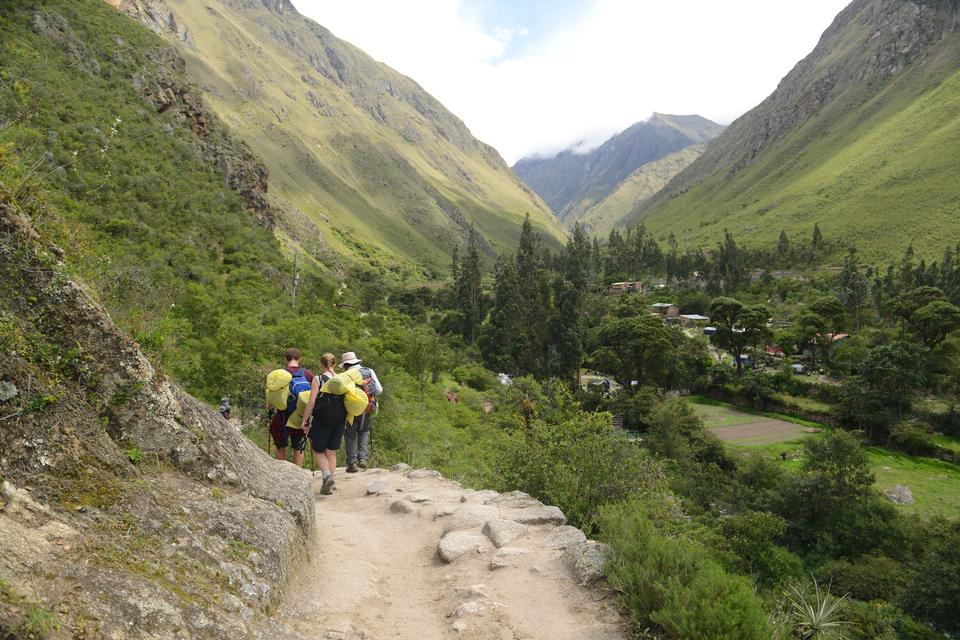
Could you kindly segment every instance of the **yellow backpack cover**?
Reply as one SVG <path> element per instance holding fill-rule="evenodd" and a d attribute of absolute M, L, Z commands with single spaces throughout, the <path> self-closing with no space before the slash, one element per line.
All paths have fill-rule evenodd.
<path fill-rule="evenodd" d="M 309 402 L 311 394 L 310 390 L 299 392 L 297 399 L 296 411 L 289 417 L 286 426 L 295 429 L 300 429 L 302 426 L 304 415 L 306 407 Z"/>
<path fill-rule="evenodd" d="M 344 394 L 344 403 L 347 413 L 348 421 L 352 424 L 354 418 L 364 413 L 368 404 L 368 398 L 365 392 L 359 386 L 354 386 Z"/>
<path fill-rule="evenodd" d="M 345 395 L 350 389 L 362 384 L 363 379 L 359 369 L 352 369 L 347 371 L 342 372 L 331 378 L 322 386 L 321 391 L 333 395 Z"/>
<path fill-rule="evenodd" d="M 292 374 L 286 369 L 276 369 L 268 374 L 266 378 L 266 387 L 265 392 L 267 405 L 273 408 L 281 411 L 286 410 L 290 392 L 289 385 L 292 379 Z"/>

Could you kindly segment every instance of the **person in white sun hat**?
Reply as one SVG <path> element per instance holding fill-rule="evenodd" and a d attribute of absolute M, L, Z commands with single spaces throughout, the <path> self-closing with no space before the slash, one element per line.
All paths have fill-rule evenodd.
<path fill-rule="evenodd" d="M 345 430 L 345 436 L 347 459 L 347 473 L 355 473 L 361 470 L 366 470 L 369 457 L 370 435 L 372 424 L 372 419 L 378 408 L 378 397 L 383 393 L 383 388 L 374 370 L 368 367 L 361 366 L 362 360 L 352 351 L 344 352 L 341 358 L 341 367 L 345 370 L 359 368 L 363 381 L 363 390 L 367 394 L 369 402 L 366 412 L 354 419 L 353 424 L 347 424 Z"/>

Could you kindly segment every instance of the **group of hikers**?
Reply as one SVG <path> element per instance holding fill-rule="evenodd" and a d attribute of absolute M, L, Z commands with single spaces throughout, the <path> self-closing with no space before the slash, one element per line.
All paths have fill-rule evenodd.
<path fill-rule="evenodd" d="M 310 439 L 313 461 L 323 478 L 320 494 L 330 495 L 334 490 L 338 451 L 345 438 L 347 458 L 346 473 L 366 470 L 368 464 L 372 419 L 378 408 L 378 400 L 383 388 L 373 368 L 362 366 L 362 361 L 353 351 L 343 352 L 340 362 L 341 373 L 336 371 L 336 357 L 330 353 L 323 354 L 319 360 L 323 370 L 318 375 L 303 366 L 300 349 L 290 348 L 285 353 L 285 367 L 268 374 L 266 386 L 267 404 L 270 409 L 269 434 L 276 448 L 276 459 L 287 460 L 287 447 L 292 448 L 292 462 L 301 467 L 304 463 L 306 440 Z"/>

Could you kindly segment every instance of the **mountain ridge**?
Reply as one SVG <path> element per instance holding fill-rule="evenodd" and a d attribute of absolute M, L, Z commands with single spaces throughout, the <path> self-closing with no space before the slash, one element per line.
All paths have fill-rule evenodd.
<path fill-rule="evenodd" d="M 628 222 L 644 220 L 655 233 L 674 233 L 683 245 L 709 242 L 727 228 L 741 238 L 772 246 L 783 228 L 789 235 L 807 233 L 816 223 L 842 244 L 864 240 L 870 258 L 894 258 L 913 240 L 926 255 L 938 254 L 946 243 L 960 240 L 960 230 L 954 221 L 960 205 L 943 185 L 950 185 L 949 175 L 960 170 L 960 158 L 949 151 L 960 137 L 960 124 L 957 119 L 960 12 L 957 2 L 895 2 L 891 0 L 855 0 L 837 16 L 811 53 L 793 67 L 770 96 L 731 124 L 694 163 L 675 177 L 660 193 L 630 213 Z M 890 219 L 916 228 L 911 238 L 902 238 L 902 225 L 887 225 Z"/>
<path fill-rule="evenodd" d="M 598 205 L 611 194 L 635 171 L 645 164 L 657 161 L 692 145 L 706 143 L 722 130 L 721 126 L 700 116 L 692 115 L 682 116 L 654 113 L 649 119 L 638 122 L 611 137 L 598 147 L 586 153 L 580 153 L 574 146 L 546 158 L 524 158 L 513 165 L 513 171 L 542 196 L 560 218 L 569 226 L 580 221 L 590 209 Z"/>
<path fill-rule="evenodd" d="M 416 277 L 434 278 L 446 271 L 453 246 L 466 240 L 472 225 L 478 232 L 481 250 L 489 259 L 511 248 L 525 215 L 554 246 L 566 237 L 544 203 L 515 177 L 495 149 L 475 139 L 464 123 L 412 79 L 403 76 L 299 13 L 288 0 L 212 0 L 204 5 L 178 0 L 117 0 L 118 8 L 178 46 L 193 80 L 202 86 L 211 108 L 263 159 L 271 174 L 271 200 L 277 209 L 281 236 L 296 246 L 295 234 L 311 233 L 350 261 Z"/>

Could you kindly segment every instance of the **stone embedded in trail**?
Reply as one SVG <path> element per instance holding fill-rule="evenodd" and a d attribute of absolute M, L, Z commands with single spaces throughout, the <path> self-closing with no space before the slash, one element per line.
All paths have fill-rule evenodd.
<path fill-rule="evenodd" d="M 416 506 L 412 503 L 405 499 L 397 499 L 390 503 L 390 509 L 392 512 L 404 514 L 412 513 L 416 510 Z"/>
<path fill-rule="evenodd" d="M 605 565 L 613 550 L 607 545 L 594 541 L 589 540 L 572 546 L 566 550 L 566 557 L 574 572 L 577 582 L 584 586 L 591 584 L 605 576 Z"/>
<path fill-rule="evenodd" d="M 510 520 L 495 519 L 486 521 L 481 532 L 488 537 L 497 548 L 503 547 L 516 539 L 528 535 L 529 529 L 524 525 Z"/>
<path fill-rule="evenodd" d="M 451 563 L 466 554 L 471 553 L 480 553 L 488 549 L 489 543 L 485 537 L 479 534 L 463 531 L 456 531 L 444 535 L 438 546 L 438 552 L 441 558 L 444 562 Z"/>
<path fill-rule="evenodd" d="M 547 537 L 546 544 L 550 549 L 561 550 L 586 541 L 586 536 L 582 531 L 572 526 L 565 525 L 559 527 Z"/>
<path fill-rule="evenodd" d="M 415 479 L 438 478 L 442 476 L 438 471 L 429 469 L 416 469 L 407 472 L 406 477 L 410 479 Z"/>
<path fill-rule="evenodd" d="M 469 599 L 488 598 L 489 596 L 486 592 L 486 586 L 482 584 L 474 584 L 466 587 L 459 587 L 455 589 L 455 593 L 459 598 Z"/>
<path fill-rule="evenodd" d="M 413 468 L 411 466 L 405 463 L 399 463 L 391 466 L 391 471 L 398 471 L 402 472 L 409 471 Z"/>
<path fill-rule="evenodd" d="M 495 507 L 480 505 L 466 504 L 458 509 L 451 515 L 444 529 L 444 533 L 482 526 L 488 520 L 497 519 L 499 512 Z"/>
<path fill-rule="evenodd" d="M 461 503 L 482 504 L 486 504 L 489 499 L 498 497 L 500 495 L 497 491 L 487 490 L 475 491 L 469 490 L 460 499 Z"/>
<path fill-rule="evenodd" d="M 434 519 L 436 519 L 449 516 L 456 512 L 460 507 L 460 505 L 451 505 L 447 504 L 438 506 L 436 510 L 434 515 Z"/>
<path fill-rule="evenodd" d="M 377 480 L 368 484 L 366 488 L 366 495 L 379 495 L 384 492 L 388 490 L 389 486 L 389 482 L 386 480 Z"/>
<path fill-rule="evenodd" d="M 428 503 L 432 501 L 431 497 L 425 494 L 421 493 L 413 494 L 406 497 L 406 499 L 413 503 L 423 504 L 424 503 Z"/>
<path fill-rule="evenodd" d="M 499 549 L 490 562 L 489 567 L 492 570 L 507 567 L 515 566 L 519 558 L 528 554 L 528 549 L 509 547 L 504 547 Z"/>
<path fill-rule="evenodd" d="M 509 508 L 520 509 L 532 507 L 540 507 L 544 506 L 540 501 L 521 491 L 512 491 L 507 493 L 497 495 L 487 500 L 485 504 L 495 505 L 504 508 Z"/>
<path fill-rule="evenodd" d="M 553 506 L 542 506 L 515 510 L 505 511 L 502 517 L 517 522 L 524 524 L 553 524 L 562 525 L 566 523 L 566 518 L 562 511 L 557 507 Z"/>
<path fill-rule="evenodd" d="M 471 615 L 481 615 L 486 611 L 504 607 L 504 605 L 497 602 L 486 600 L 471 600 L 460 605 L 454 615 L 459 618 Z"/>

